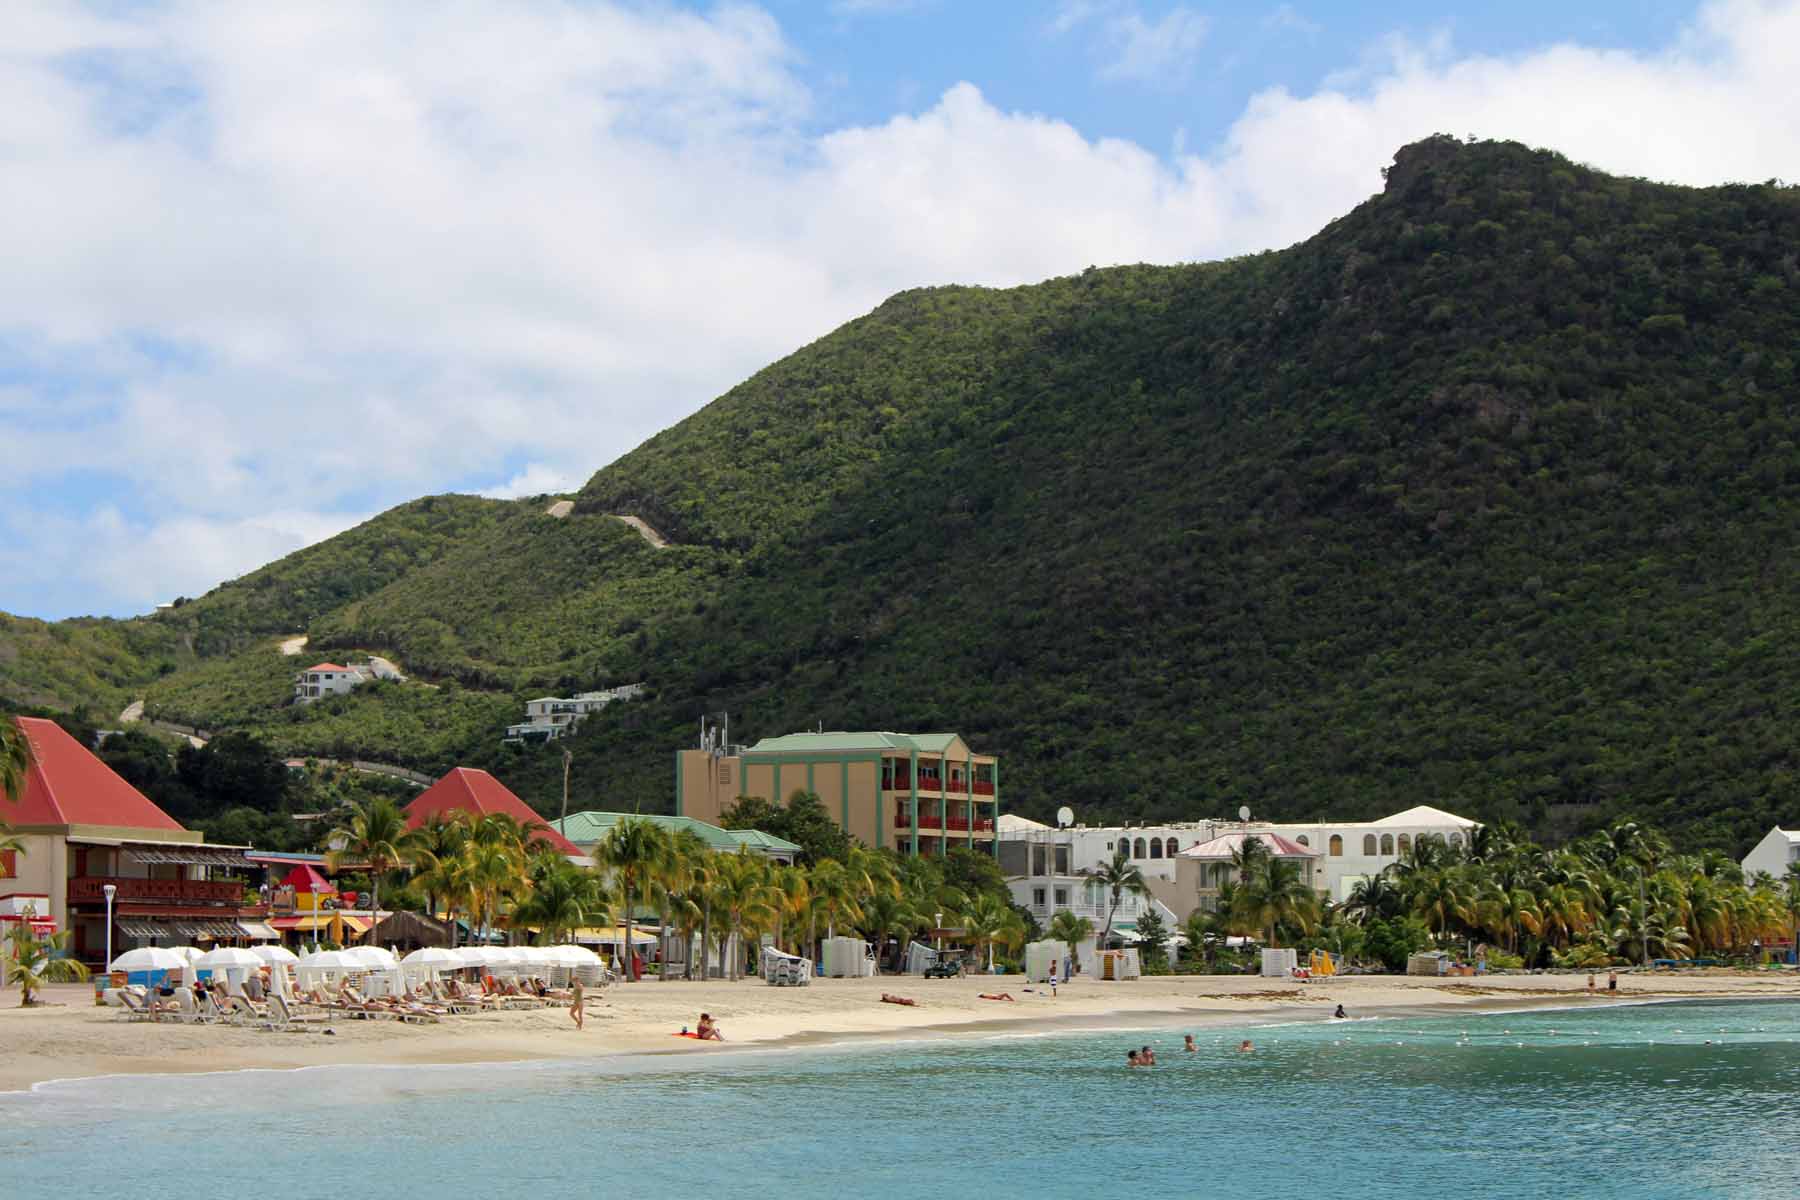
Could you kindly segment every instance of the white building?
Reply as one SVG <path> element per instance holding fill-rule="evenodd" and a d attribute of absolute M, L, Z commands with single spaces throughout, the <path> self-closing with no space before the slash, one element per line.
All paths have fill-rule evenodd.
<path fill-rule="evenodd" d="M 384 660 L 372 658 L 365 663 L 347 666 L 327 662 L 314 665 L 294 676 L 294 695 L 296 703 L 309 703 L 323 697 L 346 694 L 365 683 L 376 679 L 401 680 L 405 677 Z"/>
<path fill-rule="evenodd" d="M 1747 881 L 1753 879 L 1759 873 L 1766 872 L 1778 881 L 1785 879 L 1791 863 L 1800 862 L 1800 831 L 1784 830 L 1777 825 L 1744 857 L 1741 864 Z"/>
<path fill-rule="evenodd" d="M 1058 829 L 1008 813 L 999 819 L 999 861 L 1018 902 L 1031 908 L 1029 899 L 1041 885 L 1054 891 L 1056 878 L 1080 879 L 1110 862 L 1121 844 L 1145 878 L 1152 896 L 1181 919 L 1202 905 L 1197 882 L 1191 878 L 1186 889 L 1178 886 L 1178 864 L 1183 853 L 1227 835 L 1251 834 L 1284 838 L 1315 855 L 1311 867 L 1313 887 L 1332 902 L 1343 902 L 1359 880 L 1374 876 L 1398 860 L 1422 836 L 1439 835 L 1449 846 L 1462 846 L 1479 823 L 1429 806 L 1420 806 L 1371 822 L 1275 823 L 1208 820 L 1164 824 L 1092 827 L 1079 825 Z"/>
<path fill-rule="evenodd" d="M 527 701 L 525 722 L 507 727 L 503 742 L 549 741 L 565 736 L 587 716 L 604 708 L 613 702 L 634 699 L 643 693 L 645 685 L 640 682 L 595 692 L 580 693 L 571 698 L 545 697 Z"/>

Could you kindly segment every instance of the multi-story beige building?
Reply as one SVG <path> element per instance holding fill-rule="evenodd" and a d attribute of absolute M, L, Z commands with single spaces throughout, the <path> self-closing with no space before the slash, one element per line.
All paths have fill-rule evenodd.
<path fill-rule="evenodd" d="M 890 847 L 907 854 L 941 855 L 957 845 L 994 854 L 999 801 L 998 758 L 975 753 L 954 733 L 824 732 L 792 734 L 763 740 L 732 755 L 701 749 L 678 751 L 676 766 L 676 814 L 714 823 L 742 795 L 783 802 L 798 790 L 818 795 L 827 814 L 853 837 L 872 847 Z"/>

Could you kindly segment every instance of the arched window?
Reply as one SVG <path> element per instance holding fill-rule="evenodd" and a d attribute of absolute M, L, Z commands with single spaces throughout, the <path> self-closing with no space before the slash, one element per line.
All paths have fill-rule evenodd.
<path fill-rule="evenodd" d="M 1166 857 L 1174 858 L 1178 853 L 1178 840 L 1172 836 L 1166 839 L 1165 852 Z"/>
<path fill-rule="evenodd" d="M 1371 833 L 1365 835 L 1363 841 L 1363 852 L 1364 856 L 1374 857 L 1378 852 L 1377 836 Z"/>
<path fill-rule="evenodd" d="M 1452 832 L 1449 836 L 1448 841 L 1449 845 L 1456 847 L 1461 847 L 1463 840 L 1461 832 Z"/>
<path fill-rule="evenodd" d="M 1343 838 L 1339 835 L 1334 834 L 1330 836 L 1328 844 L 1328 852 L 1330 856 L 1343 856 Z"/>
<path fill-rule="evenodd" d="M 1162 843 L 1160 839 L 1152 837 L 1149 841 L 1149 857 L 1152 859 L 1162 859 Z"/>
<path fill-rule="evenodd" d="M 1135 840 L 1134 852 L 1133 856 L 1140 859 L 1147 857 L 1147 848 L 1145 839 L 1140 837 Z"/>
<path fill-rule="evenodd" d="M 1407 853 L 1411 848 L 1411 837 L 1407 834 L 1400 834 L 1398 840 L 1398 847 L 1401 854 Z"/>
<path fill-rule="evenodd" d="M 1384 833 L 1381 837 L 1380 853 L 1385 856 L 1391 856 L 1394 852 L 1394 848 L 1393 835 Z"/>
<path fill-rule="evenodd" d="M 1310 842 L 1307 835 L 1302 834 L 1297 836 L 1296 841 L 1303 846 L 1310 846 Z"/>

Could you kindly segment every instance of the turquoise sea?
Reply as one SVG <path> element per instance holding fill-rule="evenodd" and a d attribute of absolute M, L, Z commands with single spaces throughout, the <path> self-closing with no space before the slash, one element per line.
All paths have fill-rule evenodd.
<path fill-rule="evenodd" d="M 1800 1194 L 1800 1004 L 1732 1001 L 1198 1029 L 1199 1054 L 1181 1052 L 1181 1028 L 935 1039 L 565 1064 L 435 1068 L 341 1068 L 81 1081 L 0 1096 L 0 1187 L 8 1196 L 231 1195 L 422 1197 L 666 1196 L 897 1197 L 1293 1196 L 1346 1198 L 1422 1195 L 1583 1198 L 1793 1197 Z M 1125 1049 L 1153 1042 L 1161 1065 L 1127 1071 Z M 1256 1040 L 1253 1055 L 1235 1050 L 1243 1036 Z"/>

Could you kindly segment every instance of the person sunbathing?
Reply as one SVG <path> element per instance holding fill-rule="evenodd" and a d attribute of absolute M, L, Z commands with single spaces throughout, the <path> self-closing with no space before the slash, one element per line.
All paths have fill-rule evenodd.
<path fill-rule="evenodd" d="M 900 997 L 892 994 L 882 993 L 880 1002 L 910 1007 L 916 1007 L 917 1003 L 915 999 Z"/>
<path fill-rule="evenodd" d="M 983 993 L 978 995 L 978 998 L 986 1000 L 1003 1001 L 1013 1001 L 1016 999 L 1008 993 L 1003 992 L 1001 993 Z"/>
<path fill-rule="evenodd" d="M 695 1036 L 700 1040 L 706 1040 L 723 1041 L 722 1034 L 710 1014 L 702 1012 L 696 1027 Z"/>

